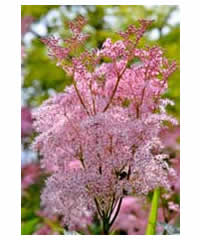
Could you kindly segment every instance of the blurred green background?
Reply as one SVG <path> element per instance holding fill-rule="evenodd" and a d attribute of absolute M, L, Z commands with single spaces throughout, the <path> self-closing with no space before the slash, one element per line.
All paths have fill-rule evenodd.
<path fill-rule="evenodd" d="M 100 47 L 106 38 L 110 37 L 114 40 L 118 39 L 117 31 L 126 29 L 128 25 L 136 23 L 137 19 L 145 18 L 155 20 L 153 24 L 141 42 L 141 45 L 153 45 L 158 44 L 165 49 L 165 53 L 168 58 L 176 60 L 179 65 L 180 57 L 180 37 L 179 8 L 176 6 L 145 6 L 141 5 L 133 6 L 124 5 L 104 6 L 79 6 L 25 5 L 21 7 L 22 17 L 26 16 L 30 16 L 34 17 L 34 21 L 31 25 L 29 31 L 23 36 L 22 41 L 26 48 L 26 56 L 23 63 L 24 67 L 22 90 L 22 96 L 23 102 L 29 106 L 34 107 L 41 104 L 41 102 L 56 91 L 62 91 L 66 84 L 70 84 L 70 79 L 67 78 L 63 70 L 59 69 L 54 62 L 47 55 L 46 47 L 41 43 L 40 38 L 49 35 L 53 35 L 65 37 L 68 33 L 64 23 L 68 19 L 73 19 L 79 14 L 86 16 L 88 23 L 84 30 L 90 33 L 91 37 L 87 43 L 87 47 Z M 169 89 L 166 95 L 175 101 L 176 105 L 170 110 L 179 118 L 180 106 L 179 97 L 180 93 L 179 69 L 170 77 L 169 84 Z"/>
<path fill-rule="evenodd" d="M 119 38 L 116 32 L 127 29 L 128 25 L 137 23 L 137 20 L 142 18 L 155 20 L 141 42 L 141 46 L 148 45 L 152 46 L 157 44 L 165 49 L 165 55 L 170 59 L 176 60 L 179 66 L 180 58 L 180 35 L 179 10 L 178 6 L 151 6 L 135 5 L 93 6 L 73 6 L 41 5 L 23 5 L 21 8 L 22 19 L 27 16 L 32 16 L 34 19 L 27 32 L 23 35 L 21 40 L 25 50 L 25 57 L 22 61 L 22 105 L 31 109 L 41 104 L 45 99 L 54 94 L 63 90 L 66 84 L 70 84 L 71 79 L 66 76 L 63 70 L 56 66 L 56 62 L 48 57 L 46 46 L 40 40 L 41 37 L 52 35 L 66 37 L 69 33 L 65 26 L 65 21 L 74 19 L 78 15 L 82 15 L 88 20 L 88 24 L 83 30 L 91 34 L 91 38 L 87 41 L 86 47 L 100 47 L 105 39 L 109 37 L 116 41 Z M 40 193 L 43 183 L 44 174 L 36 173 L 41 177 L 27 189 L 22 189 L 22 234 L 33 234 L 39 227 L 47 223 L 51 228 L 50 234 L 54 232 L 62 233 L 62 229 L 60 229 L 59 221 L 55 220 L 51 220 L 37 213 L 40 209 Z M 179 119 L 180 113 L 180 73 L 179 69 L 169 78 L 169 88 L 165 95 L 175 101 L 175 106 L 169 108 L 170 112 Z M 34 135 L 34 133 L 28 137 L 22 139 L 22 153 L 27 163 L 30 157 L 27 153 Z M 22 174 L 30 174 L 33 170 L 23 169 Z M 36 159 L 38 163 L 37 155 Z"/>

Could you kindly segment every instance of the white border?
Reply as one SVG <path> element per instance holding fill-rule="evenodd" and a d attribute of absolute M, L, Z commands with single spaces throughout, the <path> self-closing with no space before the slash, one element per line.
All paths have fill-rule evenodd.
<path fill-rule="evenodd" d="M 91 0 L 84 1 L 82 0 L 47 0 L 49 1 L 41 0 L 21 0 L 20 3 L 22 5 L 179 5 L 181 1 L 173 0 L 169 0 L 164 2 L 163 0 L 133 0 L 135 1 L 127 0 L 122 1 L 112 0 L 107 1 Z"/>
<path fill-rule="evenodd" d="M 30 239 L 102 239 L 106 238 L 115 239 L 157 239 L 161 240 L 168 239 L 190 239 L 194 240 L 199 239 L 200 218 L 200 196 L 199 192 L 200 160 L 199 154 L 200 144 L 199 136 L 200 132 L 200 109 L 199 105 L 200 101 L 200 75 L 199 71 L 200 67 L 200 62 L 199 57 L 200 53 L 199 18 L 200 14 L 198 5 L 191 1 L 169 1 L 155 1 L 151 0 L 123 1 L 123 4 L 118 1 L 109 1 L 104 4 L 134 5 L 171 5 L 179 5 L 181 10 L 181 235 L 179 236 L 130 236 L 108 236 L 92 235 L 88 236 L 84 235 L 78 236 L 54 236 L 20 236 L 20 203 L 21 199 L 20 174 L 20 109 L 21 105 L 20 86 L 21 79 L 20 70 L 21 53 L 20 46 L 20 5 L 102 5 L 103 1 L 65 1 L 55 0 L 51 1 L 39 0 L 17 0 L 12 2 L 7 1 L 1 4 L 1 37 L 0 39 L 1 55 L 0 59 L 1 63 L 1 94 L 0 92 L 1 116 L 0 132 L 1 134 L 1 175 L 0 220 L 1 232 L 0 230 L 1 239 Z"/>
<path fill-rule="evenodd" d="M 170 0 L 166 1 L 160 0 L 133 0 L 135 1 L 127 0 L 122 1 L 112 0 L 107 1 L 91 0 L 85 0 L 87 1 L 79 0 L 36 0 L 20 0 L 20 4 L 23 5 L 177 5 L 182 4 L 180 3 L 185 1 L 175 0 Z"/>

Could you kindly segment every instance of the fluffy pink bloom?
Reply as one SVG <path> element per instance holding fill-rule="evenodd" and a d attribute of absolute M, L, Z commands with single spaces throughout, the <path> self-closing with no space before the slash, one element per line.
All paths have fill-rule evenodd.
<path fill-rule="evenodd" d="M 169 178 L 171 186 L 171 190 L 175 193 L 179 193 L 180 189 L 180 145 L 178 141 L 180 137 L 180 128 L 178 125 L 177 127 L 170 129 L 163 129 L 160 134 L 160 138 L 161 138 L 166 150 L 168 151 L 170 156 L 171 156 L 170 161 L 169 159 L 171 165 L 175 171 L 176 173 L 176 177 L 172 176 Z"/>
<path fill-rule="evenodd" d="M 170 201 L 169 203 L 168 201 L 168 206 L 170 210 L 177 212 L 179 212 L 180 208 L 179 210 L 179 205 L 174 203 L 175 202 Z"/>
<path fill-rule="evenodd" d="M 123 199 L 121 207 L 119 213 L 113 226 L 113 229 L 122 230 L 126 232 L 127 234 L 132 235 L 141 235 L 145 234 L 145 232 L 148 216 L 148 209 L 149 208 L 145 209 L 145 205 L 141 199 L 134 197 L 128 196 Z"/>
<path fill-rule="evenodd" d="M 180 191 L 180 156 L 179 156 L 176 158 L 171 160 L 171 163 L 176 172 L 176 178 L 171 178 L 170 181 L 171 185 L 171 189 L 177 193 L 181 192 Z"/>
<path fill-rule="evenodd" d="M 22 107 L 21 110 L 21 136 L 23 137 L 28 135 L 32 133 L 33 128 L 32 127 L 32 117 L 30 109 L 26 107 Z"/>
<path fill-rule="evenodd" d="M 59 235 L 59 233 L 55 232 L 51 229 L 51 227 L 46 224 L 44 225 L 37 230 L 37 231 L 32 234 L 34 235 Z"/>
<path fill-rule="evenodd" d="M 50 227 L 47 225 L 45 225 L 40 228 L 35 232 L 34 233 L 33 235 L 51 235 L 52 231 Z"/>
<path fill-rule="evenodd" d="M 27 188 L 31 185 L 34 184 L 40 175 L 40 166 L 38 164 L 34 163 L 31 163 L 26 165 L 22 168 L 21 173 L 22 171 L 22 177 L 21 182 L 22 188 L 23 190 Z"/>
<path fill-rule="evenodd" d="M 167 78 L 174 68 L 174 62 L 171 66 L 163 55 L 163 51 L 158 47 L 142 49 L 137 49 L 137 44 L 150 22 L 142 20 L 140 29 L 136 29 L 132 26 L 129 30 L 129 34 L 136 34 L 135 41 L 130 40 L 128 36 L 124 36 L 124 40 L 113 43 L 110 39 L 106 40 L 101 49 L 90 52 L 86 51 L 77 56 L 71 57 L 74 48 L 83 43 L 83 38 L 78 38 L 85 22 L 82 18 L 78 18 L 77 22 L 72 23 L 70 27 L 73 33 L 69 41 L 63 40 L 66 44 L 66 56 L 57 54 L 57 40 L 44 40 L 50 50 L 51 54 L 57 59 L 59 64 L 73 79 L 73 84 L 66 87 L 65 91 L 45 101 L 40 108 L 35 111 L 34 116 L 35 120 L 34 125 L 36 130 L 39 134 L 34 143 L 34 149 L 40 152 L 43 157 L 41 166 L 47 169 L 49 165 L 53 166 L 53 174 L 47 181 L 42 196 L 42 203 L 50 213 L 64 215 L 63 221 L 70 229 L 74 229 L 80 223 L 80 219 L 87 219 L 80 224 L 86 224 L 96 212 L 101 219 L 109 219 L 110 225 L 116 218 L 112 216 L 114 209 L 122 203 L 123 197 L 132 193 L 139 194 L 146 194 L 155 187 L 162 186 L 168 189 L 170 188 L 168 177 L 173 171 L 166 162 L 166 154 L 162 153 L 163 146 L 159 137 L 160 132 L 165 126 L 165 121 L 172 125 L 178 123 L 175 119 L 167 114 L 164 109 L 170 101 L 165 102 L 160 100 L 161 95 L 167 90 Z M 72 160 L 78 161 L 82 167 L 68 168 Z M 128 65 L 136 57 L 141 61 L 137 64 Z M 109 63 L 104 62 L 104 57 L 111 58 Z"/>
<path fill-rule="evenodd" d="M 48 46 L 49 50 L 49 56 L 55 56 L 59 59 L 61 59 L 59 60 L 65 59 L 69 52 L 69 49 L 62 47 L 58 45 L 59 43 L 59 39 L 57 39 L 53 37 L 49 38 L 43 38 L 42 41 L 44 43 Z"/>
<path fill-rule="evenodd" d="M 78 169 L 83 168 L 83 167 L 80 161 L 74 160 L 75 161 L 71 161 L 68 166 L 70 170 L 71 169 Z"/>
<path fill-rule="evenodd" d="M 170 130 L 168 129 L 163 129 L 161 132 L 160 136 L 165 147 L 168 148 L 169 148 L 175 151 L 179 151 L 180 147 L 178 141 L 179 136 L 180 138 L 180 126 L 179 128 L 178 126 Z"/>

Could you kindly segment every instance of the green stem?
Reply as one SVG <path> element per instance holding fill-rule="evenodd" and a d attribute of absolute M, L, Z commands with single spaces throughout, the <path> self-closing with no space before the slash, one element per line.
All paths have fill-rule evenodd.
<path fill-rule="evenodd" d="M 160 192 L 160 188 L 156 188 L 154 191 L 153 196 L 151 207 L 150 213 L 149 216 L 148 223 L 146 231 L 146 235 L 155 235 L 156 233 L 157 216 L 159 202 Z"/>
<path fill-rule="evenodd" d="M 105 218 L 103 220 L 103 234 L 105 235 L 109 235 L 109 231 L 110 227 L 109 224 L 109 219 Z"/>

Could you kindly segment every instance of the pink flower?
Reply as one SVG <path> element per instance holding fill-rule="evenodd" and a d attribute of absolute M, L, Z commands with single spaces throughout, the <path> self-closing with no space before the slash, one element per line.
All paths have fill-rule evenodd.
<path fill-rule="evenodd" d="M 37 230 L 37 231 L 32 234 L 34 235 L 59 235 L 59 233 L 55 232 L 51 229 L 51 227 L 46 224 L 47 225 L 44 225 Z"/>
<path fill-rule="evenodd" d="M 30 109 L 26 107 L 22 107 L 21 110 L 21 133 L 22 137 L 26 136 L 31 134 L 33 129 L 32 126 L 32 118 L 31 114 Z"/>
<path fill-rule="evenodd" d="M 74 160 L 75 161 L 71 161 L 68 166 L 70 170 L 71 169 L 79 169 L 84 167 L 82 166 L 80 161 Z"/>
<path fill-rule="evenodd" d="M 170 201 L 169 203 L 168 201 L 168 206 L 170 210 L 177 212 L 179 212 L 180 208 L 179 210 L 179 205 L 174 203 L 175 202 Z"/>
<path fill-rule="evenodd" d="M 34 184 L 40 175 L 40 168 L 38 164 L 34 163 L 31 163 L 26 165 L 22 168 L 21 172 L 22 170 L 22 177 L 21 182 L 22 188 L 23 190 L 28 188 L 30 185 Z"/>
<path fill-rule="evenodd" d="M 71 86 L 67 86 L 65 91 L 45 101 L 33 114 L 35 119 L 34 126 L 38 134 L 32 147 L 43 156 L 41 166 L 46 169 L 52 167 L 52 176 L 48 178 L 42 196 L 42 204 L 50 214 L 62 214 L 64 223 L 68 225 L 69 229 L 75 229 L 77 225 L 80 225 L 80 219 L 86 219 L 81 223 L 84 228 L 95 214 L 103 221 L 109 221 L 110 227 L 116 217 L 112 217 L 116 208 L 120 208 L 124 197 L 133 193 L 140 195 L 146 194 L 155 188 L 160 186 L 170 189 L 169 175 L 174 171 L 165 160 L 167 155 L 162 153 L 163 147 L 160 137 L 160 133 L 165 127 L 163 123 L 167 122 L 172 125 L 176 125 L 178 121 L 166 113 L 165 107 L 172 102 L 168 100 L 161 100 L 161 95 L 167 90 L 167 78 L 175 69 L 174 63 L 170 64 L 164 59 L 163 52 L 159 47 L 141 49 L 137 48 L 138 41 L 144 33 L 151 21 L 140 20 L 140 28 L 131 27 L 123 36 L 123 40 L 112 43 L 110 39 L 107 39 L 100 50 L 91 52 L 86 51 L 77 56 L 68 56 L 68 50 L 71 55 L 78 44 L 84 44 L 80 39 L 80 32 L 86 22 L 81 17 L 69 25 L 73 36 L 67 40 L 62 40 L 68 45 L 61 48 L 58 44 L 58 40 L 50 38 L 43 41 L 50 49 L 51 54 L 58 60 L 59 66 L 72 76 L 73 82 Z M 141 220 L 140 224 L 130 233 L 140 232 L 145 220 Z M 140 60 L 139 64 L 127 65 L 137 56 Z M 111 63 L 104 62 L 104 56 L 111 58 Z M 136 33 L 136 40 L 132 41 L 129 36 Z M 135 222 L 135 216 L 129 215 L 130 222 Z"/>
<path fill-rule="evenodd" d="M 125 197 L 122 202 L 121 208 L 118 216 L 113 226 L 113 229 L 118 230 L 125 231 L 127 234 L 132 235 L 141 235 L 145 234 L 146 225 L 147 223 L 148 213 L 147 208 L 145 211 L 144 203 L 139 198 L 128 196 L 130 197 Z"/>
<path fill-rule="evenodd" d="M 58 45 L 59 43 L 59 39 L 57 39 L 53 37 L 51 38 L 43 38 L 42 41 L 44 43 L 48 46 L 49 50 L 49 56 L 54 57 L 54 56 L 60 60 L 61 60 L 65 59 L 69 52 L 69 49 L 67 48 L 62 47 Z"/>

